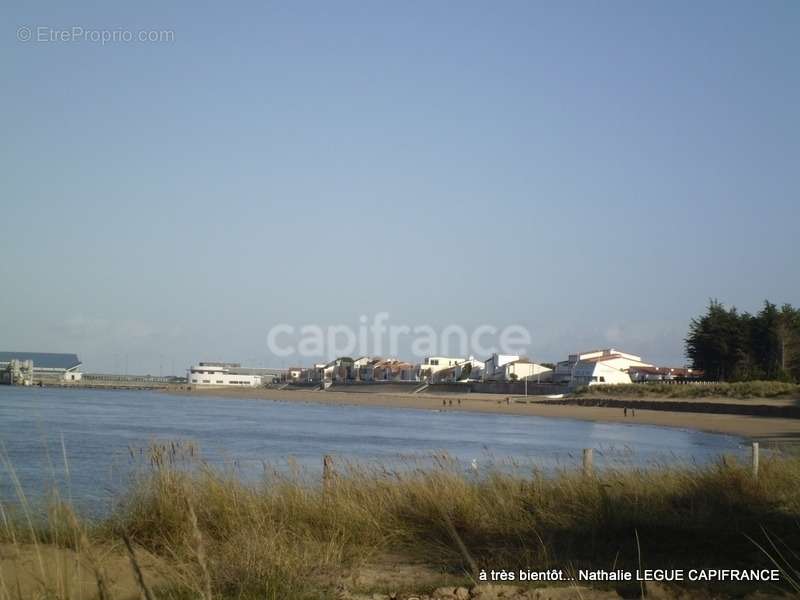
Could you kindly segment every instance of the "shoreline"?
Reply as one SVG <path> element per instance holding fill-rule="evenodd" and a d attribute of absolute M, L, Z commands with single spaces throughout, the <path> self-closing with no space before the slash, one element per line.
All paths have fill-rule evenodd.
<path fill-rule="evenodd" d="M 583 406 L 554 401 L 550 404 L 545 397 L 528 396 L 528 403 L 518 402 L 522 397 L 481 394 L 450 394 L 444 395 L 366 392 L 258 389 L 214 389 L 169 389 L 167 393 L 176 395 L 300 402 L 345 406 L 365 406 L 429 410 L 457 411 L 569 419 L 606 423 L 656 426 L 737 436 L 771 446 L 800 443 L 800 419 L 710 412 L 697 412 L 635 408 L 635 413 L 626 416 L 623 407 Z"/>

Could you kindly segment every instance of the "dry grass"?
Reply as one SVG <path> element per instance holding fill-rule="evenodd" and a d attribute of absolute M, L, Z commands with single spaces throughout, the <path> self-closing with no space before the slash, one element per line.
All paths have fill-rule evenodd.
<path fill-rule="evenodd" d="M 589 477 L 576 473 L 510 475 L 497 472 L 469 476 L 445 458 L 432 468 L 399 472 L 343 464 L 328 485 L 312 485 L 300 474 L 271 474 L 258 484 L 244 485 L 233 471 L 179 467 L 168 451 L 141 473 L 116 514 L 99 524 L 82 523 L 61 503 L 51 510 L 47 523 L 36 525 L 21 515 L 0 520 L 0 541 L 18 545 L 31 542 L 69 545 L 90 557 L 95 548 L 129 539 L 137 553 L 151 553 L 170 565 L 169 588 L 152 590 L 155 598 L 270 598 L 282 600 L 331 597 L 341 575 L 390 552 L 466 578 L 477 569 L 550 567 L 637 568 L 641 559 L 647 567 L 770 567 L 771 559 L 757 546 L 773 547 L 778 538 L 782 548 L 800 548 L 800 459 L 774 458 L 762 461 L 760 479 L 754 482 L 749 468 L 729 460 L 704 468 L 608 471 Z M 0 587 L 0 600 L 22 600 L 9 591 Z M 103 590 L 102 570 L 97 568 L 97 590 Z M 51 598 L 73 598 L 51 589 Z M 111 598 L 107 584 L 100 597 Z"/>

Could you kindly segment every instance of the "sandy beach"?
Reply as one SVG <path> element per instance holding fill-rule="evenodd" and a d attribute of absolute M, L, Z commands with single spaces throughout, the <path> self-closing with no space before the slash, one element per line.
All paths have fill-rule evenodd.
<path fill-rule="evenodd" d="M 331 391 L 256 389 L 216 389 L 171 390 L 176 394 L 258 399 L 293 402 L 310 402 L 335 405 L 374 406 L 435 410 L 484 412 L 632 424 L 644 424 L 742 436 L 768 445 L 785 444 L 800 444 L 800 419 L 763 417 L 731 414 L 636 409 L 634 414 L 629 410 L 627 416 L 622 408 L 546 404 L 546 398 L 530 396 L 526 398 L 484 394 L 440 395 Z M 739 400 L 720 399 L 716 402 L 762 404 L 761 399 Z"/>

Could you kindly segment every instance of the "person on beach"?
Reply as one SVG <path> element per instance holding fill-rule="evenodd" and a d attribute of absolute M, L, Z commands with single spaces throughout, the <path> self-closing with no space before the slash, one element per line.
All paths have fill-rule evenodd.
<path fill-rule="evenodd" d="M 627 417 L 627 407 L 624 407 L 624 416 Z"/>

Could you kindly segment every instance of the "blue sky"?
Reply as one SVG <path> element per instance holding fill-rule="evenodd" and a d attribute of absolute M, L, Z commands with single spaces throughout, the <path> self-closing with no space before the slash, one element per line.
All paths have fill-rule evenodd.
<path fill-rule="evenodd" d="M 661 363 L 681 364 L 687 323 L 712 297 L 755 311 L 763 299 L 800 304 L 797 258 L 800 145 L 800 5 L 795 2 L 557 2 L 375 2 L 131 3 L 5 2 L 0 10 L 3 91 L 0 95 L 0 257 L 0 350 L 77 351 L 90 371 L 166 372 L 205 358 L 278 365 L 296 361 L 269 357 L 266 333 L 276 323 L 357 324 L 359 316 L 385 311 L 398 324 L 526 326 L 532 334 L 531 356 L 554 361 L 577 349 L 613 345 Z M 173 31 L 168 42 L 18 41 L 19 27 L 50 30 Z"/>

